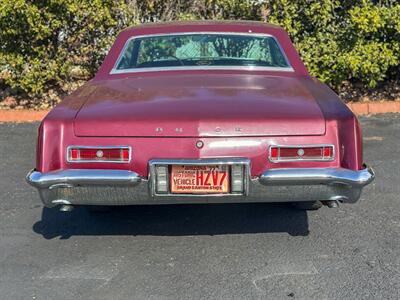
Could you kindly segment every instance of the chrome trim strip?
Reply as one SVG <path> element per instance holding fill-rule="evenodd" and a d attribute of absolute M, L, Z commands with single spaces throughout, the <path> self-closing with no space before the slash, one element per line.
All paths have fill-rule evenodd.
<path fill-rule="evenodd" d="M 149 161 L 149 179 L 151 195 L 154 197 L 177 197 L 175 196 L 184 197 L 214 197 L 239 196 L 248 195 L 249 191 L 249 183 L 251 176 L 250 172 L 251 168 L 250 165 L 251 163 L 249 159 L 245 158 L 210 158 L 208 159 L 154 159 Z M 160 194 L 156 193 L 155 182 L 155 169 L 157 165 L 203 165 L 233 165 L 236 164 L 244 165 L 244 193 L 240 193 L 218 194 L 174 194 L 170 193 L 166 194 Z"/>
<path fill-rule="evenodd" d="M 69 163 L 93 163 L 91 162 L 100 163 L 129 163 L 131 162 L 132 154 L 132 148 L 129 146 L 86 146 L 70 145 L 67 147 L 66 154 L 66 161 Z M 78 161 L 70 160 L 69 157 L 69 151 L 71 148 L 84 149 L 94 149 L 98 148 L 105 149 L 128 149 L 129 151 L 129 156 L 128 161 L 106 160 L 108 161 L 102 160 L 88 160 Z"/>
<path fill-rule="evenodd" d="M 155 67 L 131 69 L 117 70 L 113 69 L 110 73 L 110 75 L 118 74 L 135 73 L 155 72 L 164 71 L 168 71 L 201 70 L 231 70 L 254 71 L 271 71 L 290 72 L 294 72 L 294 68 L 290 67 L 285 68 L 281 67 L 272 67 L 250 66 L 178 66 L 174 67 Z"/>
<path fill-rule="evenodd" d="M 265 172 L 259 178 L 260 183 L 264 185 L 316 185 L 320 184 L 331 185 L 346 185 L 352 187 L 362 187 L 372 182 L 375 178 L 375 174 L 372 168 L 367 167 L 359 171 L 357 171 L 341 168 L 305 168 L 283 169 L 272 169 Z"/>
<path fill-rule="evenodd" d="M 336 156 L 336 149 L 334 145 L 332 144 L 318 144 L 298 145 L 280 145 L 276 144 L 278 145 L 270 145 L 268 148 L 268 158 L 271 163 L 293 162 L 312 161 L 323 161 L 325 162 L 334 161 Z M 304 148 L 325 147 L 333 147 L 333 158 L 329 159 L 314 159 L 310 158 L 290 159 L 283 159 L 273 160 L 271 157 L 271 149 L 272 147 L 293 148 Z"/>
<path fill-rule="evenodd" d="M 196 159 L 153 159 L 149 161 L 150 166 L 153 165 L 207 165 L 223 165 L 242 164 L 246 164 L 244 165 L 250 164 L 250 160 L 246 158 L 232 158 L 226 157 L 228 158 L 218 158 Z"/>
<path fill-rule="evenodd" d="M 134 73 L 149 72 L 167 71 L 176 70 L 232 70 L 265 71 L 272 71 L 291 72 L 295 72 L 285 52 L 276 37 L 270 34 L 264 34 L 248 32 L 249 33 L 235 32 L 229 32 L 207 31 L 200 31 L 198 32 L 176 32 L 160 34 L 153 34 L 133 36 L 128 39 L 125 43 L 112 69 L 109 74 L 111 75 L 118 74 Z M 168 36 L 179 35 L 196 35 L 194 34 L 227 35 L 249 36 L 262 37 L 270 37 L 274 39 L 279 48 L 282 53 L 285 60 L 289 67 L 260 67 L 232 66 L 188 66 L 184 67 L 180 66 L 174 67 L 140 68 L 137 69 L 135 68 L 121 70 L 118 70 L 117 67 L 121 60 L 123 55 L 131 40 L 148 37 Z"/>

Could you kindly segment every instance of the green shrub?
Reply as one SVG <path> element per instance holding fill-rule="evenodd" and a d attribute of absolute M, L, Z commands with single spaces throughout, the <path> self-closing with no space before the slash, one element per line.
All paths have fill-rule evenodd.
<path fill-rule="evenodd" d="M 12 88 L 13 93 L 36 99 L 48 98 L 49 93 L 56 96 L 67 93 L 76 88 L 77 83 L 87 80 L 93 76 L 116 35 L 122 28 L 143 22 L 202 19 L 247 19 L 265 21 L 281 25 L 288 31 L 307 66 L 311 74 L 338 90 L 344 85 L 356 87 L 366 90 L 376 88 L 380 83 L 400 78 L 400 3 L 395 0 L 357 0 L 353 1 L 339 0 L 188 0 L 45 0 L 38 1 L 20 0 L 1 0 L 0 5 L 0 86 Z"/>
<path fill-rule="evenodd" d="M 368 0 L 356 1 L 341 1 L 331 0 L 315 1 L 311 3 L 307 0 L 300 0 L 295 2 L 286 0 L 270 1 L 272 9 L 270 16 L 270 21 L 281 25 L 288 30 L 309 70 L 312 75 L 338 89 L 346 80 L 355 83 L 362 83 L 365 88 L 373 88 L 390 76 L 398 76 L 399 72 L 391 75 L 391 68 L 398 67 L 400 60 L 399 44 L 400 40 L 400 4 L 396 4 L 397 1 L 381 1 L 380 5 Z"/>
<path fill-rule="evenodd" d="M 82 0 L 78 1 L 64 0 L 38 1 L 18 0 L 2 0 L 0 6 L 0 75 L 7 85 L 25 93 L 30 97 L 40 97 L 47 89 L 54 88 L 60 93 L 68 91 L 68 83 L 78 79 L 88 79 L 94 74 L 101 60 L 120 29 L 136 21 L 134 9 L 121 0 Z"/>

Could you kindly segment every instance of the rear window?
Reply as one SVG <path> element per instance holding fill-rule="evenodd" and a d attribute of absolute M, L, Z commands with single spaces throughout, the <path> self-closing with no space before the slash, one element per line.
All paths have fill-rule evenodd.
<path fill-rule="evenodd" d="M 285 56 L 274 37 L 270 36 L 258 36 L 235 34 L 196 33 L 192 34 L 186 34 L 166 35 L 139 37 L 129 40 L 123 51 L 115 68 L 117 72 L 125 70 L 131 71 L 149 68 L 194 67 L 257 67 L 280 68 L 290 68 Z"/>

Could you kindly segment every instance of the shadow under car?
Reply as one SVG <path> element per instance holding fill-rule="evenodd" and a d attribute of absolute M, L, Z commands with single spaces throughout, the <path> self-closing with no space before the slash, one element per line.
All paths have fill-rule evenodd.
<path fill-rule="evenodd" d="M 77 207 L 71 212 L 62 212 L 55 208 L 43 208 L 41 220 L 33 225 L 33 230 L 47 239 L 59 237 L 64 240 L 75 235 L 129 235 L 136 236 L 143 235 L 166 236 L 209 235 L 236 234 L 264 233 L 285 232 L 294 236 L 304 236 L 309 234 L 307 211 L 293 209 L 290 205 L 283 203 L 268 204 L 264 203 L 247 203 L 245 204 L 223 204 L 167 205 L 157 205 L 112 207 L 109 211 L 94 213 L 90 212 L 83 207 Z"/>

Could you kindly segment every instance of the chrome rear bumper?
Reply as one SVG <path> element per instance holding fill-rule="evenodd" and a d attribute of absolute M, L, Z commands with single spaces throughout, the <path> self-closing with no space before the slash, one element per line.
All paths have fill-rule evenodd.
<path fill-rule="evenodd" d="M 38 189 L 41 198 L 45 206 L 52 207 L 60 204 L 83 205 L 119 205 L 152 204 L 201 203 L 226 203 L 249 202 L 291 202 L 302 201 L 335 200 L 351 203 L 356 202 L 360 197 L 362 188 L 374 180 L 375 175 L 371 168 L 367 167 L 359 171 L 355 171 L 341 168 L 318 168 L 276 169 L 268 170 L 259 177 L 249 179 L 246 195 L 191 196 L 170 195 L 161 197 L 152 194 L 151 182 L 132 171 L 120 170 L 73 169 L 42 173 L 32 170 L 26 177 L 28 183 Z"/>

